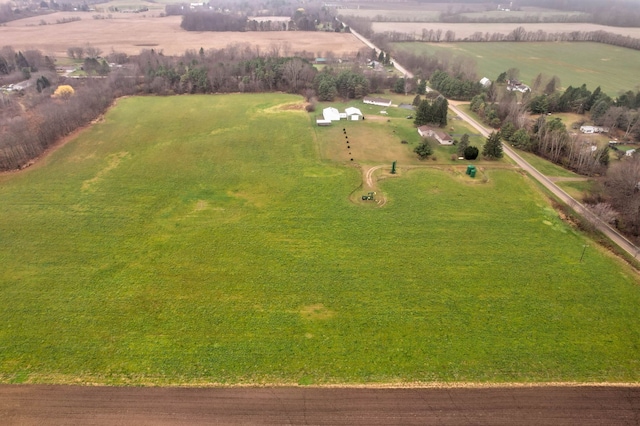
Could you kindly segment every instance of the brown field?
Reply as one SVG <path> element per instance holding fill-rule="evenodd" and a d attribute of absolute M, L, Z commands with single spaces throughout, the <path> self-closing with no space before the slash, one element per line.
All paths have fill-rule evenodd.
<path fill-rule="evenodd" d="M 431 30 L 442 30 L 443 38 L 445 32 L 449 30 L 453 31 L 457 39 L 461 39 L 471 36 L 474 32 L 491 33 L 499 33 L 508 34 L 516 28 L 521 26 L 527 31 L 536 31 L 540 30 L 550 33 L 555 33 L 579 31 L 589 32 L 592 31 L 604 31 L 631 37 L 640 38 L 640 28 L 633 28 L 611 27 L 593 24 L 583 23 L 534 23 L 530 24 L 508 23 L 466 23 L 462 24 L 440 23 L 435 22 L 431 23 L 399 22 L 374 22 L 372 25 L 373 30 L 378 33 L 395 31 L 405 33 L 414 33 L 419 36 L 422 32 L 422 29 Z"/>
<path fill-rule="evenodd" d="M 323 56 L 329 51 L 338 56 L 349 56 L 365 46 L 351 34 L 327 32 L 188 32 L 180 28 L 181 17 L 176 16 L 164 17 L 152 16 L 153 14 L 114 13 L 112 19 L 92 19 L 94 13 L 68 12 L 57 13 L 14 21 L 0 27 L 0 45 L 11 46 L 17 50 L 38 49 L 51 56 L 64 57 L 69 47 L 90 45 L 100 48 L 105 54 L 114 51 L 130 54 L 137 54 L 143 49 L 153 48 L 166 54 L 180 54 L 189 49 L 197 49 L 223 48 L 231 44 L 248 44 L 265 52 L 275 45 L 281 46 L 282 55 L 306 52 L 311 55 Z M 80 21 L 58 24 L 54 24 L 59 20 L 74 16 L 81 17 Z M 38 25 L 43 19 L 49 25 Z"/>

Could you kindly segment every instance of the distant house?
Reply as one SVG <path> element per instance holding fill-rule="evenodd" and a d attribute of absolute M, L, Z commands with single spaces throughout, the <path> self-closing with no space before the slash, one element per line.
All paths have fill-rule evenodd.
<path fill-rule="evenodd" d="M 486 77 L 484 77 L 480 80 L 480 84 L 484 87 L 489 87 L 491 84 L 491 80 Z"/>
<path fill-rule="evenodd" d="M 335 108 L 331 107 L 328 107 L 323 109 L 323 116 L 324 120 L 331 121 L 339 121 L 340 119 L 340 115 L 339 111 Z"/>
<path fill-rule="evenodd" d="M 508 80 L 507 83 L 507 90 L 510 91 L 517 91 L 523 93 L 529 92 L 531 89 L 525 84 L 517 80 Z"/>
<path fill-rule="evenodd" d="M 629 156 L 629 157 L 633 156 L 636 151 L 636 149 L 630 149 L 626 151 L 625 152 L 625 156 Z"/>
<path fill-rule="evenodd" d="M 445 132 L 435 129 L 425 125 L 426 126 L 420 126 L 417 130 L 421 137 L 430 137 L 435 139 L 442 145 L 453 145 L 453 139 L 450 135 Z"/>
<path fill-rule="evenodd" d="M 364 117 L 360 109 L 353 107 L 349 107 L 345 109 L 346 117 L 348 119 L 354 121 L 360 120 Z"/>
<path fill-rule="evenodd" d="M 363 103 L 374 105 L 387 107 L 391 105 L 392 101 L 388 99 L 372 97 L 367 97 L 363 98 Z"/>
<path fill-rule="evenodd" d="M 599 126 L 580 126 L 580 131 L 585 134 L 589 134 L 600 133 L 608 132 L 608 128 L 603 127 Z"/>

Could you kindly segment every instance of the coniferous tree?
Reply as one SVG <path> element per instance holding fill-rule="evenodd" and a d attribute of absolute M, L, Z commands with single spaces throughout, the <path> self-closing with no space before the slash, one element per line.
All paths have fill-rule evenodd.
<path fill-rule="evenodd" d="M 498 159 L 503 157 L 503 151 L 501 139 L 499 132 L 492 132 L 489 136 L 486 141 L 482 152 L 483 156 L 489 159 Z"/>

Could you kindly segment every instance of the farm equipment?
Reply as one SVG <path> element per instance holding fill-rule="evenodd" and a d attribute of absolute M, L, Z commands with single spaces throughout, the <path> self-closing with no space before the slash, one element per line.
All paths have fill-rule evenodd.
<path fill-rule="evenodd" d="M 374 200 L 375 192 L 368 192 L 368 194 L 364 195 L 362 195 L 362 200 Z"/>

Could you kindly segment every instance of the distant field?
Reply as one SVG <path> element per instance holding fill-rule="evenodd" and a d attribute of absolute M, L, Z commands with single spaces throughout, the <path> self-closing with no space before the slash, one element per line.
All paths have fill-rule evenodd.
<path fill-rule="evenodd" d="M 66 56 L 68 47 L 91 45 L 102 49 L 105 54 L 114 51 L 137 55 L 142 49 L 154 48 L 168 54 L 181 54 L 190 49 L 224 48 L 230 44 L 248 44 L 253 48 L 259 46 L 262 51 L 266 51 L 273 45 L 287 46 L 290 53 L 306 52 L 314 56 L 325 56 L 326 52 L 331 52 L 336 56 L 353 54 L 365 46 L 351 34 L 327 32 L 193 32 L 185 31 L 180 28 L 181 16 L 172 16 L 161 18 L 157 10 L 143 13 L 112 13 L 112 19 L 92 19 L 93 12 L 83 13 L 79 12 L 57 13 L 44 16 L 12 21 L 0 27 L 0 39 L 3 45 L 12 46 L 15 50 L 40 49 L 46 54 L 60 57 Z M 54 24 L 58 20 L 71 17 L 81 17 L 80 21 L 61 24 Z M 42 19 L 50 25 L 38 25 Z"/>
<path fill-rule="evenodd" d="M 555 10 L 532 10 L 531 8 L 523 11 L 505 12 L 494 10 L 487 10 L 481 6 L 470 4 L 465 5 L 458 8 L 447 5 L 446 6 L 422 3 L 412 7 L 405 7 L 401 4 L 389 3 L 386 8 L 378 4 L 374 4 L 369 8 L 346 8 L 337 10 L 340 15 L 349 15 L 369 18 L 377 22 L 401 22 L 405 23 L 418 22 L 439 22 L 441 14 L 449 9 L 454 10 L 459 10 L 463 8 L 466 10 L 473 9 L 477 10 L 473 12 L 461 13 L 460 16 L 470 19 L 488 19 L 497 20 L 537 18 L 541 20 L 550 19 L 556 20 L 563 19 L 570 17 L 580 16 L 585 14 L 578 12 L 566 12 Z"/>
<path fill-rule="evenodd" d="M 353 161 L 329 160 L 320 153 L 346 144 L 338 126 L 322 129 L 314 126 L 299 97 L 281 94 L 212 96 L 140 97 L 122 99 L 100 122 L 25 172 L 0 175 L 0 349 L 0 383 L 196 384 L 478 382 L 639 381 L 640 284 L 636 273 L 562 222 L 532 182 L 503 162 L 481 167 L 477 180 L 464 175 L 465 164 L 407 169 L 402 163 L 396 178 L 386 172 L 376 191 L 388 201 L 384 207 L 352 197 L 361 193 L 362 170 L 353 164 L 383 156 L 386 136 L 375 141 L 383 122 L 407 130 L 406 120 L 350 122 L 346 133 L 362 148 Z"/>
<path fill-rule="evenodd" d="M 592 91 L 598 86 L 611 96 L 616 96 L 620 91 L 637 90 L 640 86 L 640 76 L 637 71 L 640 67 L 640 51 L 596 43 L 506 43 L 453 43 L 449 44 L 405 43 L 394 44 L 394 48 L 407 50 L 418 53 L 432 54 L 442 51 L 473 57 L 477 62 L 478 76 L 486 76 L 493 80 L 502 72 L 512 67 L 520 69 L 520 79 L 529 85 L 539 72 L 549 77 L 555 75 L 560 77 L 562 87 L 586 85 Z"/>
<path fill-rule="evenodd" d="M 470 36 L 476 32 L 489 33 L 489 34 L 496 33 L 508 34 L 518 27 L 523 27 L 527 31 L 536 31 L 541 30 L 548 33 L 582 31 L 604 31 L 633 37 L 640 38 L 640 28 L 633 28 L 611 27 L 593 24 L 581 23 L 545 23 L 533 24 L 503 23 L 469 23 L 465 24 L 445 23 L 426 23 L 404 22 L 373 22 L 372 27 L 375 32 L 396 31 L 411 34 L 421 35 L 423 29 L 430 30 L 441 30 L 443 35 L 449 30 L 454 32 L 457 39 L 463 39 Z"/>

